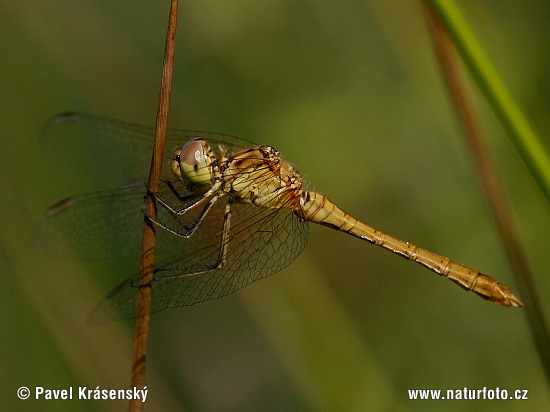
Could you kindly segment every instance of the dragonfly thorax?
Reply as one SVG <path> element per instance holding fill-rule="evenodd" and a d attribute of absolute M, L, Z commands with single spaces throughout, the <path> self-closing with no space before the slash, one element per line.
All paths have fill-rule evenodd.
<path fill-rule="evenodd" d="M 267 208 L 287 208 L 295 210 L 299 203 L 300 196 L 303 191 L 303 179 L 299 174 L 288 162 L 284 161 L 277 150 L 269 146 L 262 145 L 250 148 L 237 153 L 231 158 L 226 161 L 223 172 L 224 190 L 244 202 Z"/>

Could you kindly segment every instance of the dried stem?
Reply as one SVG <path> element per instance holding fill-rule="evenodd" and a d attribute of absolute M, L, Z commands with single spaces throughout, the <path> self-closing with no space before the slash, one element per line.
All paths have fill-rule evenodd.
<path fill-rule="evenodd" d="M 487 151 L 472 107 L 461 80 L 452 44 L 444 27 L 432 8 L 424 3 L 427 17 L 432 33 L 436 51 L 458 116 L 478 170 L 480 178 L 497 225 L 498 230 L 509 260 L 513 268 L 520 291 L 526 307 L 531 329 L 535 339 L 541 360 L 546 372 L 546 376 L 550 381 L 550 336 L 544 311 L 534 278 L 507 200 Z"/>
<path fill-rule="evenodd" d="M 146 285 L 138 288 L 136 319 L 134 333 L 134 347 L 131 382 L 131 387 L 142 389 L 145 385 L 146 356 L 152 288 L 150 284 L 153 278 L 156 236 L 155 226 L 149 219 L 145 219 L 142 244 L 142 251 L 140 269 L 140 285 Z M 167 128 L 173 73 L 175 37 L 176 33 L 178 0 L 171 0 L 171 4 L 166 42 L 158 108 L 153 153 L 148 185 L 149 193 L 158 193 Z M 157 203 L 154 196 L 147 194 L 145 212 L 147 216 L 156 219 L 157 209 Z M 141 400 L 132 400 L 129 407 L 129 411 L 141 411 L 143 407 Z"/>

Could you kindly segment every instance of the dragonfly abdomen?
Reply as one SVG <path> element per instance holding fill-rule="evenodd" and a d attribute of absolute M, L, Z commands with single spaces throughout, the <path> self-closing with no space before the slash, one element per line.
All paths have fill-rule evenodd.
<path fill-rule="evenodd" d="M 301 198 L 301 213 L 304 219 L 343 231 L 391 251 L 409 260 L 414 261 L 439 274 L 448 278 L 466 290 L 471 290 L 485 299 L 507 306 L 522 307 L 523 303 L 506 287 L 493 278 L 483 274 L 472 268 L 453 261 L 448 258 L 421 248 L 408 242 L 403 241 L 371 227 L 359 221 L 343 211 L 324 195 L 314 192 L 305 192 Z"/>

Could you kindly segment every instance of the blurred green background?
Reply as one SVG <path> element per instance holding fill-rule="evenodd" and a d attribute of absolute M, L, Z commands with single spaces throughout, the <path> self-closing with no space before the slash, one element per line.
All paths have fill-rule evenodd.
<path fill-rule="evenodd" d="M 205 1 L 181 2 L 171 116 L 172 127 L 219 131 L 277 147 L 310 182 L 309 188 L 325 193 L 345 210 L 374 227 L 484 271 L 518 291 L 465 144 L 447 98 L 419 2 Z M 289 268 L 223 299 L 153 315 L 149 342 L 147 410 L 229 411 L 518 410 L 539 411 L 550 407 L 548 386 L 529 331 L 524 310 L 504 308 L 485 301 L 426 270 L 369 244 L 323 227 L 312 227 L 308 248 Z M 154 126 L 169 1 L 62 0 L 49 2 L 4 0 L 0 2 L 0 130 L 3 148 L 0 152 L 0 330 L 0 410 L 125 410 L 127 401 L 20 401 L 15 392 L 21 386 L 61 389 L 80 386 L 123 389 L 130 383 L 132 321 L 93 327 L 84 323 L 89 310 L 118 282 L 137 271 L 138 261 L 86 262 L 41 255 L 31 247 L 28 236 L 44 209 L 64 197 L 105 187 L 73 175 L 47 157 L 39 147 L 38 132 L 45 119 L 62 110 L 80 110 Z M 465 1 L 461 2 L 503 77 L 547 143 L 550 120 L 549 1 Z M 548 205 L 474 86 L 471 91 L 493 157 L 510 200 L 543 297 L 550 296 L 550 222 Z M 464 389 L 528 389 L 529 401 L 410 401 L 406 389 Z"/>

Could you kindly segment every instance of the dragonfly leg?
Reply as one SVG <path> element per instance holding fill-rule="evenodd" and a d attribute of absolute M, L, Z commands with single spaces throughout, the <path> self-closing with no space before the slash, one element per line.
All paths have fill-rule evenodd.
<path fill-rule="evenodd" d="M 191 273 L 178 274 L 169 276 L 157 276 L 150 282 L 155 281 L 173 279 L 194 276 L 214 270 L 222 268 L 225 264 L 227 260 L 227 251 L 229 240 L 231 221 L 231 204 L 227 203 L 224 214 L 224 219 L 222 233 L 218 255 L 216 262 L 210 265 L 206 265 L 202 268 L 198 268 L 198 270 Z M 163 271 L 181 270 L 186 268 L 178 267 L 163 267 L 156 270 L 156 273 Z M 145 286 L 146 284 L 138 286 Z"/>
<path fill-rule="evenodd" d="M 231 203 L 227 203 L 225 208 L 223 229 L 220 250 L 217 263 L 216 268 L 221 268 L 226 262 L 227 251 L 227 247 L 229 242 L 229 238 L 231 218 Z"/>
<path fill-rule="evenodd" d="M 185 232 L 178 231 L 171 228 L 157 220 L 151 217 L 146 215 L 147 219 L 159 227 L 179 237 L 188 238 L 193 235 L 215 203 L 219 200 L 220 196 L 217 195 L 210 198 L 208 202 L 197 219 L 190 228 L 187 228 L 179 219 L 177 214 L 172 212 L 173 209 L 166 207 L 167 210 L 174 215 L 175 219 L 179 221 L 185 229 Z M 200 202 L 194 202 L 196 207 Z M 161 204 L 164 206 L 164 203 Z"/>
<path fill-rule="evenodd" d="M 196 196 L 196 195 L 197 194 L 193 193 L 186 195 L 180 195 L 178 191 L 170 180 L 162 180 L 161 183 L 166 185 L 179 201 L 184 202 L 185 202 L 189 199 Z M 149 193 L 158 199 L 157 200 L 161 197 L 157 194 L 152 192 Z"/>
<path fill-rule="evenodd" d="M 214 194 L 219 191 L 219 185 L 213 185 L 210 189 L 203 194 L 196 200 L 187 205 L 180 209 L 175 209 L 158 194 L 153 192 L 149 191 L 149 194 L 155 197 L 159 204 L 160 204 L 171 213 L 179 216 L 183 215 L 188 211 L 192 209 L 203 202 L 208 198 Z M 177 198 L 181 200 L 185 200 L 186 198 L 179 195 L 177 191 L 170 182 L 167 182 L 167 185 Z"/>

